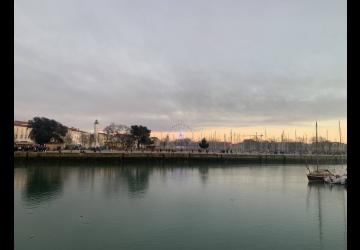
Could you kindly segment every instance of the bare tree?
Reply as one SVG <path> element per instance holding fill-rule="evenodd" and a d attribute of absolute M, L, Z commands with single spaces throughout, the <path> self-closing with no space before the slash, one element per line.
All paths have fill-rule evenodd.
<path fill-rule="evenodd" d="M 106 133 L 106 144 L 111 147 L 116 147 L 116 146 L 118 142 L 119 138 L 117 138 L 117 135 L 128 134 L 130 133 L 130 129 L 128 126 L 120 124 L 116 124 L 112 122 L 112 123 L 104 128 L 104 130 Z"/>
<path fill-rule="evenodd" d="M 111 135 L 112 134 L 129 134 L 130 132 L 130 128 L 128 126 L 120 124 L 111 123 L 111 124 L 105 127 L 104 130 L 107 134 Z"/>
<path fill-rule="evenodd" d="M 135 139 L 132 135 L 128 134 L 116 134 L 112 136 L 111 137 L 109 143 L 111 146 L 119 149 L 123 149 L 127 150 L 132 148 L 133 147 L 135 143 Z"/>

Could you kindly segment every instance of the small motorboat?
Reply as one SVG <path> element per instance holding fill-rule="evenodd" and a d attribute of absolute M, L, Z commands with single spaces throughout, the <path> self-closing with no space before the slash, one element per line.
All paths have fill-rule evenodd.
<path fill-rule="evenodd" d="M 346 185 L 347 183 L 347 174 L 342 174 L 344 175 L 334 175 L 326 177 L 324 179 L 325 182 L 331 184 L 339 184 Z"/>

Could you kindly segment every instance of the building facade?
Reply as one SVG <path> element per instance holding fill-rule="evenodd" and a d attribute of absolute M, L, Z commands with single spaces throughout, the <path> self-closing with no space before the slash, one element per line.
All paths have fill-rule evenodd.
<path fill-rule="evenodd" d="M 31 129 L 28 124 L 28 122 L 22 121 L 14 121 L 14 143 L 17 144 L 30 144 L 35 143 L 30 139 L 30 135 Z"/>
<path fill-rule="evenodd" d="M 97 145 L 100 147 L 102 147 L 106 145 L 107 140 L 108 136 L 107 133 L 106 133 L 102 131 L 98 131 L 97 134 Z"/>
<path fill-rule="evenodd" d="M 80 145 L 81 143 L 81 134 L 80 130 L 72 127 L 70 128 L 68 128 L 68 132 L 66 136 L 68 139 L 69 140 L 65 140 L 65 144 L 68 145 Z"/>
<path fill-rule="evenodd" d="M 79 146 L 86 147 L 86 148 L 91 146 L 91 137 L 90 139 L 91 134 L 88 132 L 83 131 L 79 129 L 71 127 L 72 128 L 68 128 L 68 131 L 64 141 L 65 141 L 65 146 Z"/>

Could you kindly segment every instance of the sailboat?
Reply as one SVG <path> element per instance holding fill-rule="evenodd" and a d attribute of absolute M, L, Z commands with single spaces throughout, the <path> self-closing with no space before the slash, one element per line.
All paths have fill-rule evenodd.
<path fill-rule="evenodd" d="M 333 176 L 333 172 L 332 174 L 328 169 L 319 169 L 318 162 L 318 138 L 317 121 L 316 123 L 316 140 L 315 144 L 316 148 L 315 147 L 316 155 L 316 170 L 311 171 L 308 166 L 306 166 L 309 172 L 307 173 L 307 177 L 309 181 L 319 181 L 324 182 L 324 180 L 326 177 Z"/>

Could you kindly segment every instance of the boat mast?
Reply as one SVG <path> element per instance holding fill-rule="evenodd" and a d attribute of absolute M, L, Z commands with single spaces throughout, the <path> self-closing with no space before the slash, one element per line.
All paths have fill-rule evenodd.
<path fill-rule="evenodd" d="M 296 129 L 295 130 L 295 155 L 297 152 L 297 142 Z"/>
<path fill-rule="evenodd" d="M 340 120 L 339 123 L 339 154 L 341 151 L 340 149 L 341 145 L 341 133 Z"/>
<path fill-rule="evenodd" d="M 316 158 L 317 164 L 316 169 L 318 172 L 318 129 L 317 120 L 316 123 L 316 145 L 315 143 Z"/>
<path fill-rule="evenodd" d="M 340 151 L 341 145 L 341 132 L 340 119 L 339 122 L 339 152 L 341 155 L 342 151 L 341 149 Z M 343 161 L 341 160 L 339 161 L 343 164 Z M 339 158 L 341 159 L 341 157 Z"/>

